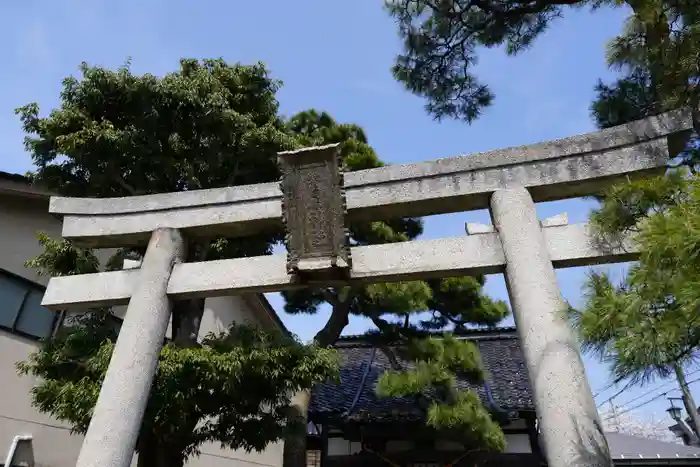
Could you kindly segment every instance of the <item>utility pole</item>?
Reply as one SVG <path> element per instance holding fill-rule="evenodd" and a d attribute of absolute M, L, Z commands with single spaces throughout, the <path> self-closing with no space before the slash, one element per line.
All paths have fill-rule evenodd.
<path fill-rule="evenodd" d="M 609 401 L 610 408 L 610 412 L 609 419 L 611 423 L 610 424 L 611 431 L 620 432 L 621 427 L 620 424 L 619 415 L 617 409 L 612 400 Z"/>
<path fill-rule="evenodd" d="M 675 364 L 674 368 L 676 375 L 682 394 L 682 400 L 691 420 L 691 427 L 696 436 L 700 437 L 700 416 L 698 413 L 697 407 L 688 386 L 685 376 L 681 367 L 679 364 Z"/>

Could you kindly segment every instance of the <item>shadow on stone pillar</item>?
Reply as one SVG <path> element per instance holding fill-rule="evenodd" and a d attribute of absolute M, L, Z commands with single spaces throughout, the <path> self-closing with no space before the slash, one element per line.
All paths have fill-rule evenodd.
<path fill-rule="evenodd" d="M 167 286 L 173 267 L 185 258 L 185 244 L 179 230 L 163 228 L 153 232 L 140 268 L 137 285 L 130 300 L 125 316 L 87 433 L 75 467 L 128 467 L 131 463 L 161 349 L 163 344 L 171 314 L 171 303 L 167 295 Z"/>
<path fill-rule="evenodd" d="M 575 337 L 569 325 L 567 314 L 568 308 L 561 295 L 532 198 L 525 188 L 510 188 L 496 191 L 491 198 L 491 217 L 501 239 L 506 262 L 505 278 L 518 333 L 526 360 L 530 381 L 533 389 L 543 446 L 549 467 L 608 467 L 613 465 Z"/>

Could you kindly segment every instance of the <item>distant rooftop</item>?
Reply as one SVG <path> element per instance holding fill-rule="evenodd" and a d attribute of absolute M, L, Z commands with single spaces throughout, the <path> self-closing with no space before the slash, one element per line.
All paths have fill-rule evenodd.
<path fill-rule="evenodd" d="M 348 336 L 340 339 L 336 345 L 341 360 L 340 383 L 320 383 L 313 389 L 310 413 L 311 420 L 333 418 L 366 422 L 420 421 L 425 415 L 414 398 L 378 398 L 374 389 L 379 377 L 387 370 L 392 368 L 387 354 L 367 342 L 364 336 Z M 527 376 L 524 359 L 514 327 L 477 330 L 468 330 L 457 334 L 474 341 L 480 351 L 486 373 L 487 385 L 472 385 L 463 380 L 458 381 L 458 387 L 475 391 L 486 406 L 501 412 L 531 412 L 534 408 L 531 389 Z M 401 361 L 402 366 L 408 368 L 412 366 L 410 362 Z"/>
<path fill-rule="evenodd" d="M 423 417 L 414 399 L 404 398 L 379 399 L 373 391 L 378 379 L 391 366 L 384 352 L 367 342 L 366 336 L 344 336 L 336 344 L 341 360 L 341 376 L 339 384 L 327 383 L 318 385 L 313 389 L 310 413 L 311 419 L 342 418 L 348 421 L 358 421 L 379 423 L 398 420 L 417 421 Z M 487 374 L 488 385 L 472 387 L 464 381 L 458 383 L 459 387 L 473 389 L 487 406 L 495 406 L 502 410 L 521 412 L 535 410 L 523 356 L 514 326 L 501 328 L 467 330 L 456 334 L 474 341 L 480 350 Z M 606 434 L 613 459 L 623 463 L 643 460 L 645 465 L 700 465 L 700 448 L 612 432 Z M 409 366 L 409 362 L 401 362 Z"/>
<path fill-rule="evenodd" d="M 697 458 L 700 466 L 700 448 L 656 440 L 638 437 L 620 433 L 612 432 L 608 432 L 606 435 L 613 459 L 658 459 Z"/>
<path fill-rule="evenodd" d="M 0 172 L 0 179 L 6 180 L 10 180 L 20 182 L 29 183 L 29 179 L 25 176 L 21 174 L 12 173 L 1 171 Z"/>

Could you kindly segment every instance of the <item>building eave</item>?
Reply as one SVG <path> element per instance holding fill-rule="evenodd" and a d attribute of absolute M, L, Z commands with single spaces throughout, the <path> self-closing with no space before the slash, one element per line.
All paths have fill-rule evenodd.
<path fill-rule="evenodd" d="M 254 293 L 242 295 L 243 300 L 256 311 L 260 311 L 265 320 L 273 327 L 281 331 L 287 335 L 292 335 L 286 327 L 272 306 L 267 299 L 264 294 Z"/>
<path fill-rule="evenodd" d="M 0 196 L 29 199 L 48 202 L 51 196 L 51 193 L 39 187 L 33 186 L 29 178 L 23 175 L 0 171 Z"/>

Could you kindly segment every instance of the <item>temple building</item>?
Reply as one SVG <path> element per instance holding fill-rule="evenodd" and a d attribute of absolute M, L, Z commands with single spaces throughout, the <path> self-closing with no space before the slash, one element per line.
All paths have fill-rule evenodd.
<path fill-rule="evenodd" d="M 503 453 L 491 454 L 479 451 L 478 447 L 441 439 L 432 431 L 426 428 L 424 412 L 415 398 L 379 398 L 375 393 L 375 386 L 380 376 L 393 365 L 383 350 L 368 343 L 358 336 L 344 338 L 336 345 L 341 359 L 340 382 L 319 385 L 314 389 L 309 418 L 308 467 L 387 467 L 512 466 L 525 467 L 546 465 L 542 452 L 537 428 L 535 406 L 524 359 L 514 327 L 466 331 L 461 337 L 474 341 L 480 351 L 487 379 L 483 385 L 472 386 L 462 381 L 457 383 L 460 388 L 476 391 L 484 405 L 499 422 L 506 437 L 507 447 Z M 683 445 L 640 438 L 618 433 L 605 433 L 616 465 L 643 466 L 700 466 L 700 449 Z"/>

